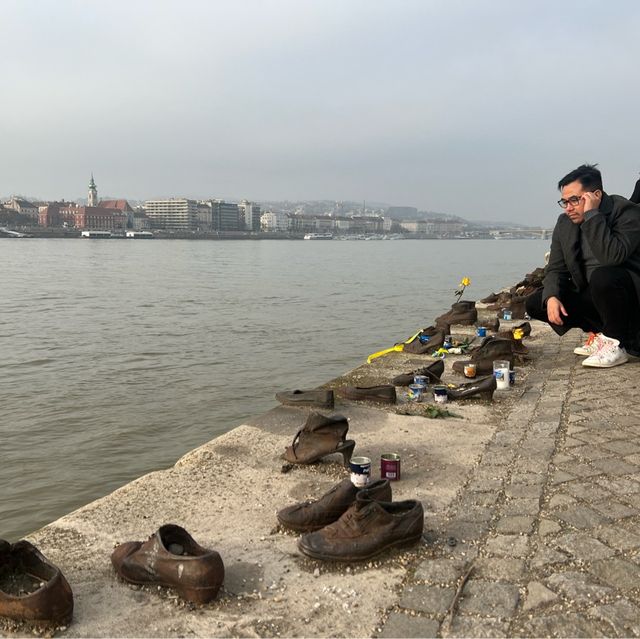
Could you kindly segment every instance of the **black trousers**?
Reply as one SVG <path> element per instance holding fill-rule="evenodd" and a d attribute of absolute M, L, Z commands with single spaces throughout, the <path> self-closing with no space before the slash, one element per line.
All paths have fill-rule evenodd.
<path fill-rule="evenodd" d="M 608 337 L 620 340 L 622 346 L 630 346 L 637 351 L 637 343 L 640 326 L 640 308 L 634 284 L 628 271 L 623 267 L 604 266 L 596 268 L 590 278 L 589 286 L 582 291 L 568 290 L 561 293 L 560 299 L 568 314 L 566 317 L 562 316 L 563 325 L 555 325 L 548 322 L 546 307 L 542 300 L 542 289 L 527 298 L 526 309 L 530 317 L 549 323 L 556 333 L 562 335 L 572 328 L 579 328 L 587 332 L 601 332 Z"/>

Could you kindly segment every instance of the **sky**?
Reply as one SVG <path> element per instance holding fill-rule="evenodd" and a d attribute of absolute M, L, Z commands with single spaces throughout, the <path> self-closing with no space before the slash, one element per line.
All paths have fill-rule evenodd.
<path fill-rule="evenodd" d="M 101 196 L 129 198 L 179 197 L 266 200 L 364 200 L 458 215 L 471 220 L 511 220 L 525 224 L 551 226 L 559 213 L 557 181 L 582 162 L 599 163 L 607 192 L 629 196 L 640 171 L 640 3 L 635 0 L 175 0 L 0 0 L 0 195 L 22 194 L 47 199 L 84 197 L 92 171 Z"/>

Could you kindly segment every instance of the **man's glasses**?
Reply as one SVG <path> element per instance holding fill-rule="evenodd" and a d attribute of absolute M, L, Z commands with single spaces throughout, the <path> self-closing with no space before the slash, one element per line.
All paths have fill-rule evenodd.
<path fill-rule="evenodd" d="M 581 201 L 581 197 L 575 196 L 573 196 L 567 199 L 560 199 L 557 203 L 564 209 L 566 209 L 570 203 L 573 207 L 577 206 Z"/>

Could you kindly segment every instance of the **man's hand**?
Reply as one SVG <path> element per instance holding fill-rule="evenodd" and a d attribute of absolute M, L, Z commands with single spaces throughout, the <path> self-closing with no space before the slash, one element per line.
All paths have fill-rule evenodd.
<path fill-rule="evenodd" d="M 556 325 L 563 325 L 562 316 L 568 317 L 568 314 L 561 301 L 556 297 L 553 296 L 548 298 L 546 303 L 547 315 L 549 322 Z"/>
<path fill-rule="evenodd" d="M 583 212 L 587 213 L 585 212 L 592 210 L 596 210 L 599 208 L 602 198 L 602 192 L 598 190 L 594 192 L 586 192 L 581 196 L 583 200 L 584 204 Z"/>

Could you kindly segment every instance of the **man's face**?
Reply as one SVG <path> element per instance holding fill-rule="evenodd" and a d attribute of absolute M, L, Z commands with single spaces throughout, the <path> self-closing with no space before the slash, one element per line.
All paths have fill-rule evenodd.
<path fill-rule="evenodd" d="M 581 196 L 586 192 L 580 182 L 576 180 L 563 187 L 561 191 L 561 196 L 563 200 L 567 201 L 567 205 L 565 211 L 566 215 L 570 218 L 573 223 L 579 224 L 583 221 L 584 217 L 585 199 Z"/>

